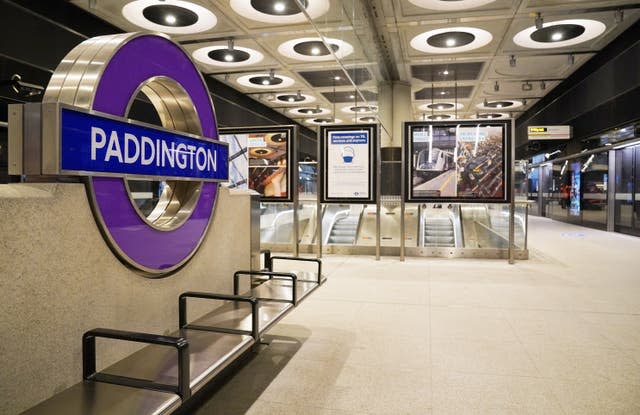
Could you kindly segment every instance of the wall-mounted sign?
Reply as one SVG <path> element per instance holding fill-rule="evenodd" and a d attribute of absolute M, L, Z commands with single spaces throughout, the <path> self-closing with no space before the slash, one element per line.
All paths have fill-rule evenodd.
<path fill-rule="evenodd" d="M 229 144 L 230 152 L 230 179 L 231 187 L 252 189 L 259 193 L 263 202 L 290 202 L 294 199 L 291 190 L 293 170 L 289 167 L 295 165 L 295 145 L 297 134 L 297 126 L 275 126 L 270 127 L 220 128 L 220 139 Z"/>
<path fill-rule="evenodd" d="M 321 199 L 323 203 L 339 202 L 360 203 L 375 203 L 375 173 L 377 164 L 377 125 L 373 124 L 368 125 L 333 126 L 321 127 L 320 135 L 321 139 L 320 146 L 322 173 Z"/>
<path fill-rule="evenodd" d="M 410 202 L 435 201 L 470 202 L 507 202 L 509 198 L 509 185 L 511 162 L 508 156 L 511 143 L 511 120 L 483 122 L 474 121 L 442 122 L 405 122 L 405 201 Z"/>
<path fill-rule="evenodd" d="M 228 177 L 228 151 L 227 144 L 196 136 L 115 118 L 105 114 L 91 113 L 61 106 L 59 111 L 60 123 L 60 174 L 74 174 L 85 175 L 89 172 L 95 174 L 105 173 L 123 176 L 159 177 L 165 180 L 182 178 L 197 179 L 205 181 L 226 181 Z"/>
<path fill-rule="evenodd" d="M 529 126 L 527 130 L 528 132 L 528 140 L 567 140 L 572 138 L 572 130 L 571 126 L 565 125 L 553 125 L 551 126 Z"/>
<path fill-rule="evenodd" d="M 88 39 L 71 50 L 54 73 L 44 94 L 42 104 L 28 104 L 10 108 L 10 142 L 13 148 L 12 173 L 48 177 L 52 175 L 86 175 L 90 200 L 96 220 L 111 249 L 123 263 L 148 276 L 165 276 L 185 265 L 196 252 L 205 236 L 213 214 L 219 181 L 227 180 L 227 145 L 218 141 L 217 125 L 209 91 L 199 70 L 182 47 L 163 34 L 123 33 Z M 127 120 L 129 112 L 139 95 L 145 95 L 152 104 L 162 123 L 160 127 Z M 148 187 L 158 190 L 151 207 L 142 207 L 130 185 L 130 178 L 141 178 L 154 184 Z"/>

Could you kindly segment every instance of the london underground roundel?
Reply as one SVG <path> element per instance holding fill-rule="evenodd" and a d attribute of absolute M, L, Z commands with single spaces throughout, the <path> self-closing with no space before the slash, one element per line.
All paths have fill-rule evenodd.
<path fill-rule="evenodd" d="M 164 35 L 156 34 L 127 33 L 93 38 L 81 43 L 64 58 L 54 73 L 43 99 L 43 124 L 46 128 L 47 111 L 54 112 L 60 137 L 55 169 L 61 174 L 80 174 L 88 177 L 90 198 L 96 219 L 112 249 L 126 264 L 150 276 L 164 276 L 178 269 L 192 257 L 202 242 L 212 218 L 219 182 L 227 179 L 228 171 L 228 153 L 226 145 L 218 141 L 215 113 L 207 87 L 196 66 L 182 48 Z M 157 187 L 157 204 L 149 211 L 144 212 L 136 205 L 128 179 L 157 180 L 162 184 Z M 153 105 L 162 123 L 162 128 L 129 120 L 127 116 L 136 98 L 142 92 Z"/>

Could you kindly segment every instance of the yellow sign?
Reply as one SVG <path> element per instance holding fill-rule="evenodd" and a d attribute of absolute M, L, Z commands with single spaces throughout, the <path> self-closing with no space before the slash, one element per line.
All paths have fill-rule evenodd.
<path fill-rule="evenodd" d="M 572 130 L 571 126 L 565 125 L 556 125 L 552 126 L 528 126 L 528 140 L 569 140 L 572 136 Z"/>

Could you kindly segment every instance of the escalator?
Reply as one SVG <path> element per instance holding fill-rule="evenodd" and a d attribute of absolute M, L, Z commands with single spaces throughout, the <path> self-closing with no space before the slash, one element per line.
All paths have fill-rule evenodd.
<path fill-rule="evenodd" d="M 500 235 L 508 241 L 509 235 L 509 212 L 507 211 L 490 209 L 489 214 L 491 229 Z M 524 224 L 521 217 L 515 215 L 514 220 L 514 245 L 518 248 L 523 248 L 524 242 Z"/>
<path fill-rule="evenodd" d="M 359 220 L 359 215 L 348 215 L 343 217 L 336 219 L 329 235 L 328 242 L 330 244 L 353 244 L 355 243 Z"/>
<path fill-rule="evenodd" d="M 424 221 L 424 232 L 423 236 L 424 240 L 423 246 L 428 247 L 455 247 L 454 225 L 452 219 L 447 216 L 442 216 L 438 217 L 427 217 Z"/>
<path fill-rule="evenodd" d="M 454 205 L 445 206 L 441 205 L 425 206 L 423 205 L 421 209 L 420 228 L 420 246 L 425 247 L 436 247 L 457 248 L 462 247 L 462 237 L 458 207 Z"/>
<path fill-rule="evenodd" d="M 323 238 L 324 244 L 355 245 L 358 232 L 363 211 L 363 205 L 328 205 L 325 209 L 323 217 Z"/>

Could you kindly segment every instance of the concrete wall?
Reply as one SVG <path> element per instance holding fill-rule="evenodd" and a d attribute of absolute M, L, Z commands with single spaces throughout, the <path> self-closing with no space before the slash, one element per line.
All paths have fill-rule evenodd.
<path fill-rule="evenodd" d="M 177 329 L 178 311 L 177 297 L 182 291 L 197 290 L 231 293 L 232 271 L 250 266 L 250 197 L 246 194 L 232 194 L 226 189 L 220 189 L 214 220 L 199 251 L 184 268 L 172 276 L 161 279 L 148 279 L 128 270 L 113 254 L 104 241 L 96 225 L 82 184 L 15 184 L 0 186 L 0 319 L 0 414 L 14 414 L 26 409 L 81 380 L 81 337 L 84 331 L 97 327 L 104 327 L 156 333 L 167 333 Z M 98 341 L 99 368 L 106 366 L 132 352 L 137 347 L 126 342 Z M 198 304 L 189 317 L 204 314 L 206 304 Z"/>

